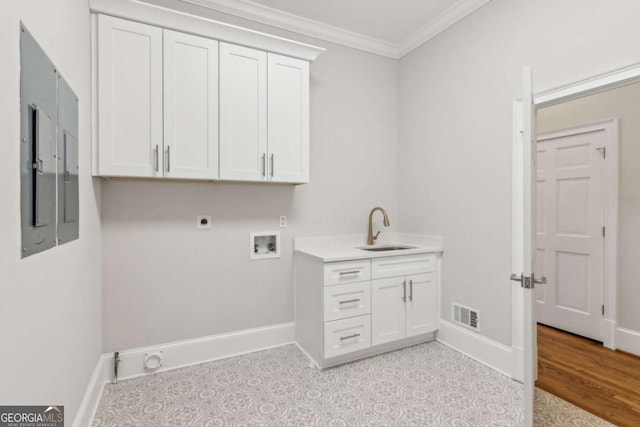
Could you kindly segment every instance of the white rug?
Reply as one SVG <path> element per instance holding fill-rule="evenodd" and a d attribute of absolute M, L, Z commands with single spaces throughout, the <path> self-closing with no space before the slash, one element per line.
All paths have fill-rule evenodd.
<path fill-rule="evenodd" d="M 93 427 L 130 426 L 176 427 L 185 426 L 271 426 L 276 427 L 331 426 L 518 426 L 523 420 L 523 402 L 521 385 L 437 342 L 415 346 L 322 371 L 310 366 L 308 359 L 295 345 L 291 345 L 124 381 L 106 385 L 93 423 Z M 589 424 L 591 415 L 562 401 L 563 405 L 544 395 L 539 395 L 536 400 L 545 406 L 535 414 L 541 417 L 541 426 L 582 426 L 607 424 Z"/>

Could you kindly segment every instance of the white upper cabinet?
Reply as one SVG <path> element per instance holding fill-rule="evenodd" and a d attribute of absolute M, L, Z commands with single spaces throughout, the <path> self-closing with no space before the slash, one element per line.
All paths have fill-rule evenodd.
<path fill-rule="evenodd" d="M 158 167 L 162 160 L 162 29 L 147 25 L 102 15 L 98 19 L 98 104 L 99 174 L 110 176 L 149 177 L 161 175 L 162 171 Z"/>
<path fill-rule="evenodd" d="M 168 30 L 164 30 L 164 165 L 165 176 L 173 178 L 218 179 L 218 41 Z"/>
<path fill-rule="evenodd" d="M 220 43 L 220 178 L 224 180 L 262 181 L 267 179 L 267 52 L 225 43 Z"/>
<path fill-rule="evenodd" d="M 98 28 L 92 33 L 97 53 L 93 58 L 96 98 L 97 133 L 94 142 L 94 175 L 100 176 L 302 183 L 309 182 L 309 64 L 323 49 L 214 22 L 202 27 L 202 20 L 185 15 L 162 14 L 169 27 L 187 31 L 180 32 L 138 22 L 151 22 L 149 16 L 160 17 L 145 4 L 126 3 L 128 12 L 136 22 L 100 14 L 92 21 Z M 215 34 L 239 44 L 221 42 L 211 37 Z M 209 36 L 187 34 L 195 30 Z M 262 49 L 246 47 L 248 41 Z"/>
<path fill-rule="evenodd" d="M 220 43 L 220 155 L 221 163 L 220 178 L 225 180 L 264 181 L 290 183 L 305 183 L 309 181 L 309 62 L 226 43 Z"/>
<path fill-rule="evenodd" d="M 268 54 L 268 142 L 270 179 L 277 182 L 305 183 L 309 181 L 309 62 L 274 54 Z"/>

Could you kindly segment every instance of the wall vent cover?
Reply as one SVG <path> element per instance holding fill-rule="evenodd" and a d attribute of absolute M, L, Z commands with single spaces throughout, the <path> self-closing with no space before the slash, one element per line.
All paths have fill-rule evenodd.
<path fill-rule="evenodd" d="M 479 329 L 479 313 L 477 310 L 461 305 L 457 303 L 453 303 L 452 308 L 452 315 L 454 323 L 461 325 L 473 330 L 478 331 Z"/>

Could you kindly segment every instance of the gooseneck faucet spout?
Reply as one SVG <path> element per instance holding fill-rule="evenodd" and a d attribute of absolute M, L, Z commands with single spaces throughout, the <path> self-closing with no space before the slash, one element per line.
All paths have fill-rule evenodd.
<path fill-rule="evenodd" d="M 371 211 L 369 215 L 368 230 L 367 245 L 373 245 L 375 240 L 379 237 L 380 231 L 373 235 L 372 223 L 372 217 L 375 211 L 380 211 L 383 215 L 383 223 L 385 227 L 388 227 L 390 224 L 386 211 L 381 207 L 374 207 Z"/>

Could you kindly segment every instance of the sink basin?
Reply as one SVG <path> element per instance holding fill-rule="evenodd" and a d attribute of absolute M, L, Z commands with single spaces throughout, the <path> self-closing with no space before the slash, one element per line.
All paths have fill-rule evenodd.
<path fill-rule="evenodd" d="M 379 245 L 361 246 L 355 248 L 369 251 L 373 251 L 377 252 L 382 251 L 391 251 L 400 250 L 413 249 L 417 247 L 413 246 L 403 245 L 397 244 L 383 244 Z"/>

